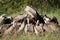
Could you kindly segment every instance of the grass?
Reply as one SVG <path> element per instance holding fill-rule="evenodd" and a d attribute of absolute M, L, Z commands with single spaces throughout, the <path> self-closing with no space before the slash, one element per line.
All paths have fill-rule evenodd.
<path fill-rule="evenodd" d="M 18 35 L 13 35 L 2 37 L 1 40 L 60 40 L 60 33 L 55 32 L 53 33 L 45 33 L 45 35 L 36 36 L 35 34 L 23 34 L 25 33 Z"/>

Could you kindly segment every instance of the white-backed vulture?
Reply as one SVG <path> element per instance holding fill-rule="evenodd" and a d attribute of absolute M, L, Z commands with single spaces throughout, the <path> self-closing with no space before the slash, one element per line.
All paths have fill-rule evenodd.
<path fill-rule="evenodd" d="M 23 22 L 17 31 L 17 33 L 21 32 L 23 29 L 24 31 L 25 23 Z"/>
<path fill-rule="evenodd" d="M 54 15 L 51 20 L 49 21 L 51 22 L 55 22 L 53 23 L 59 24 L 57 19 Z"/>
<path fill-rule="evenodd" d="M 36 36 L 37 35 L 39 35 L 39 33 L 43 33 L 44 29 L 43 31 L 43 24 L 39 24 L 39 20 L 37 20 L 37 22 L 34 28 Z"/>
<path fill-rule="evenodd" d="M 46 14 L 45 16 L 44 14 L 43 19 L 45 23 L 45 24 L 49 24 L 49 23 L 51 19 L 52 18 L 49 18 Z"/>
<path fill-rule="evenodd" d="M 38 14 L 38 12 L 31 7 L 30 6 L 26 6 L 25 10 L 26 12 L 30 17 L 32 19 L 35 21 L 39 20 L 40 23 L 44 23 L 44 21 L 42 17 L 40 17 L 42 16 Z"/>
<path fill-rule="evenodd" d="M 22 23 L 26 18 L 27 14 L 22 14 L 17 16 L 16 16 L 13 21 L 19 22 Z"/>

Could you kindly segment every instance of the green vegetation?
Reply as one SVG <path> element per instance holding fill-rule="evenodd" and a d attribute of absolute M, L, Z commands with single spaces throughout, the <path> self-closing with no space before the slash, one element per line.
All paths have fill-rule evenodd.
<path fill-rule="evenodd" d="M 12 14 L 10 13 L 15 14 L 18 12 L 22 13 L 20 12 L 23 11 L 26 5 L 32 6 L 38 10 L 41 10 L 37 12 L 43 13 L 41 12 L 48 12 L 48 13 L 52 11 L 54 12 L 55 10 L 60 9 L 60 0 L 0 0 L 0 16 L 2 14 L 6 14 L 10 15 Z"/>
<path fill-rule="evenodd" d="M 15 35 L 5 36 L 0 39 L 3 40 L 60 40 L 60 33 L 53 32 L 55 33 L 46 33 L 43 35 L 37 36 L 34 34 L 24 34 L 24 33 L 19 35 Z"/>
<path fill-rule="evenodd" d="M 40 13 L 45 14 L 47 14 L 49 17 L 56 16 L 58 19 L 60 25 L 60 0 L 0 0 L 0 16 L 2 14 L 6 14 L 11 16 L 15 16 L 21 13 L 25 13 L 24 9 L 26 5 L 33 6 L 35 8 L 37 8 L 35 9 L 39 12 L 38 13 L 42 14 Z M 23 33 L 23 34 L 18 35 L 14 36 L 11 35 L 7 37 L 8 36 L 2 37 L 0 37 L 0 40 L 60 40 L 60 33 L 56 33 L 58 32 L 54 33 L 48 33 L 42 36 L 36 36 L 35 34 L 31 34 L 27 35 Z"/>

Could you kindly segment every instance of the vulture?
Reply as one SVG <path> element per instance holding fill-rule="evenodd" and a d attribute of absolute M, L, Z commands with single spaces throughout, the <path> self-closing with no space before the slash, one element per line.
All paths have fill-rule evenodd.
<path fill-rule="evenodd" d="M 31 20 L 36 22 L 37 22 L 38 19 L 39 21 L 39 23 L 43 23 L 44 25 L 44 21 L 42 17 L 41 18 L 41 14 L 40 16 L 39 14 L 36 10 L 29 6 L 26 6 L 25 10 Z M 33 19 L 34 20 L 32 20 L 32 19 Z"/>
<path fill-rule="evenodd" d="M 57 19 L 54 15 L 51 20 L 51 22 L 55 22 L 53 23 L 59 24 Z"/>

